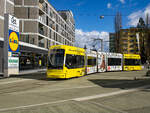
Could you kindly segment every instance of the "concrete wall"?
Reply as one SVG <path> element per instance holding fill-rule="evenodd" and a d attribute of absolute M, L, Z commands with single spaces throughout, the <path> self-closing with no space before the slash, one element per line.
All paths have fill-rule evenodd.
<path fill-rule="evenodd" d="M 22 5 L 23 1 L 22 3 L 22 0 L 14 0 L 15 5 Z"/>
<path fill-rule="evenodd" d="M 38 0 L 24 0 L 24 5 L 33 6 L 38 5 Z"/>
<path fill-rule="evenodd" d="M 14 5 L 13 5 L 8 2 L 6 4 L 6 12 L 12 15 L 14 15 Z"/>
<path fill-rule="evenodd" d="M 38 24 L 35 20 L 34 22 L 32 21 L 24 21 L 24 32 L 33 33 L 37 33 L 38 31 Z"/>
<path fill-rule="evenodd" d="M 4 0 L 0 0 L 0 16 L 4 16 L 4 11 L 5 1 Z"/>
<path fill-rule="evenodd" d="M 0 37 L 3 38 L 4 36 L 4 21 L 0 19 Z"/>
<path fill-rule="evenodd" d="M 22 18 L 25 19 L 37 19 L 38 17 L 38 9 L 36 8 L 20 7 L 15 7 L 14 10 L 15 16 L 22 19 Z"/>
<path fill-rule="evenodd" d="M 14 0 L 15 5 L 24 5 L 33 6 L 38 5 L 38 0 L 24 0 L 24 3 L 23 0 Z"/>

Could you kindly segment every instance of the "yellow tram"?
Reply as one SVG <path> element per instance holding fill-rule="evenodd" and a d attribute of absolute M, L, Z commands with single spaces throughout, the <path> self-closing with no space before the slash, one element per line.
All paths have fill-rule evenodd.
<path fill-rule="evenodd" d="M 51 46 L 49 50 L 48 57 L 47 76 L 47 78 L 59 78 L 64 79 L 76 77 L 80 77 L 85 75 L 86 74 L 90 74 L 98 72 L 113 71 L 119 71 L 123 70 L 125 71 L 142 70 L 141 62 L 141 58 L 140 55 L 134 54 L 121 54 L 109 53 L 109 54 L 92 51 L 89 52 L 84 50 L 83 48 L 73 47 L 74 46 L 60 45 L 54 45 L 56 46 Z M 112 59 L 111 62 L 108 62 L 110 58 L 113 59 L 120 59 L 115 62 Z M 109 65 L 108 67 L 107 69 L 107 65 Z"/>
<path fill-rule="evenodd" d="M 85 50 L 81 48 L 75 47 L 64 45 L 57 45 L 50 47 L 48 56 L 47 77 L 48 78 L 65 78 L 63 79 L 70 78 L 84 76 L 85 74 Z"/>

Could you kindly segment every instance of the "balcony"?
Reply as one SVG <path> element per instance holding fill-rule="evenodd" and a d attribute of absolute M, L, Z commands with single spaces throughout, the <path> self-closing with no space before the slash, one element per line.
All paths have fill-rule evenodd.
<path fill-rule="evenodd" d="M 39 8 L 43 11 L 45 12 L 46 10 L 46 6 L 43 5 L 45 4 L 39 3 Z"/>
<path fill-rule="evenodd" d="M 43 23 L 46 24 L 46 18 L 45 18 L 41 16 L 39 16 L 40 23 L 41 22 Z"/>
<path fill-rule="evenodd" d="M 44 30 L 43 30 L 39 28 L 39 33 L 42 35 L 44 35 Z"/>
<path fill-rule="evenodd" d="M 44 48 L 45 47 L 44 42 L 44 38 L 39 36 L 38 41 L 38 43 L 39 47 L 43 47 Z"/>

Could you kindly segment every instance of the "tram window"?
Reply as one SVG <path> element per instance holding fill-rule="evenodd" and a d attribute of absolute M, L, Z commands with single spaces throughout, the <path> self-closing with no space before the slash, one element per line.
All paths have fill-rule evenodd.
<path fill-rule="evenodd" d="M 121 59 L 119 58 L 108 58 L 108 66 L 120 66 L 121 64 Z"/>
<path fill-rule="evenodd" d="M 88 58 L 88 63 L 86 63 L 90 66 L 96 66 L 96 58 L 92 57 L 94 58 Z"/>
<path fill-rule="evenodd" d="M 76 57 L 77 61 L 76 64 L 76 68 L 80 68 L 84 67 L 84 56 L 77 55 Z"/>
<path fill-rule="evenodd" d="M 55 50 L 51 50 L 50 53 L 48 60 L 49 60 L 48 64 L 48 68 L 51 69 L 63 69 L 64 59 L 64 54 L 65 50 L 61 49 L 53 49 Z"/>
<path fill-rule="evenodd" d="M 66 66 L 68 69 L 75 68 L 76 59 L 75 59 L 74 55 L 66 55 Z"/>
<path fill-rule="evenodd" d="M 79 68 L 83 68 L 84 66 L 84 56 L 77 55 L 73 55 L 67 54 L 66 57 L 66 66 L 68 69 Z"/>
<path fill-rule="evenodd" d="M 140 65 L 140 62 L 142 62 L 138 59 L 125 59 L 125 65 L 129 66 L 132 65 Z"/>

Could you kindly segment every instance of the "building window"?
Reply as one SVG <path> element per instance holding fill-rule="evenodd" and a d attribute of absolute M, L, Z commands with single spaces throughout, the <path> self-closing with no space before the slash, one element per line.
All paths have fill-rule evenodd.
<path fill-rule="evenodd" d="M 49 37 L 51 40 L 51 32 L 53 31 L 49 30 Z"/>
<path fill-rule="evenodd" d="M 34 38 L 30 38 L 30 43 L 33 44 L 34 44 L 35 41 Z"/>
<path fill-rule="evenodd" d="M 131 38 L 137 37 L 134 35 L 130 35 Z"/>
<path fill-rule="evenodd" d="M 58 29 L 58 25 L 56 23 L 56 29 L 57 33 L 59 30 Z"/>
<path fill-rule="evenodd" d="M 20 41 L 25 42 L 24 39 L 24 35 L 20 35 Z"/>
<path fill-rule="evenodd" d="M 28 20 L 30 17 L 30 8 L 28 8 Z"/>
<path fill-rule="evenodd" d="M 131 43 L 135 41 L 134 40 L 130 40 Z"/>
<path fill-rule="evenodd" d="M 49 40 L 47 40 L 47 49 L 49 49 Z"/>
<path fill-rule="evenodd" d="M 136 51 L 132 50 L 130 50 L 131 53 L 132 51 L 132 53 Z"/>
<path fill-rule="evenodd" d="M 39 37 L 39 42 L 38 40 L 39 43 L 38 44 L 39 46 L 44 48 L 44 38 L 43 37 Z"/>
<path fill-rule="evenodd" d="M 48 27 L 49 20 L 48 22 L 48 17 L 46 17 L 46 24 Z"/>
<path fill-rule="evenodd" d="M 123 44 L 123 47 L 127 47 L 129 45 L 127 44 Z"/>
<path fill-rule="evenodd" d="M 135 45 L 130 45 L 130 48 L 133 48 L 134 46 Z"/>
<path fill-rule="evenodd" d="M 29 35 L 26 35 L 26 42 L 29 43 Z"/>

